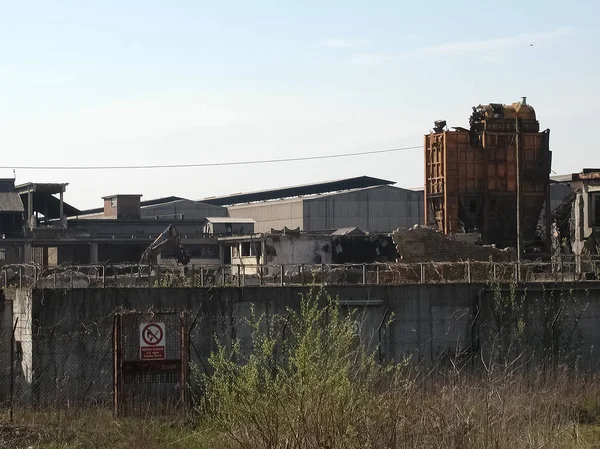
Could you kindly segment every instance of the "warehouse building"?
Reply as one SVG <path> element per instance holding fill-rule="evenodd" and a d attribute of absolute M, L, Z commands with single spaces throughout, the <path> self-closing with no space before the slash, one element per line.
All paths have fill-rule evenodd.
<path fill-rule="evenodd" d="M 283 228 L 298 229 L 306 232 L 333 231 L 340 228 L 357 227 L 369 232 L 390 232 L 398 228 L 407 228 L 423 222 L 423 192 L 394 187 L 395 182 L 364 176 L 334 181 L 249 193 L 244 193 L 221 197 L 206 198 L 201 202 L 218 206 L 227 206 L 229 216 L 233 218 L 251 218 L 255 220 L 255 231 L 261 233 Z"/>

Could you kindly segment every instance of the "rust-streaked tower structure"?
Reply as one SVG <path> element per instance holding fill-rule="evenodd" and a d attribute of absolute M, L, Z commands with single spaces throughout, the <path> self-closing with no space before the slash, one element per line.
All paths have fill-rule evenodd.
<path fill-rule="evenodd" d="M 425 137 L 425 224 L 433 226 L 446 234 L 454 234 L 464 232 L 480 232 L 484 244 L 494 244 L 500 247 L 515 246 L 517 241 L 517 192 L 519 192 L 521 241 L 525 243 L 533 241 L 540 214 L 549 191 L 549 179 L 551 164 L 551 153 L 549 149 L 549 130 L 541 132 L 534 109 L 523 100 L 510 105 L 496 104 L 479 105 L 473 108 L 469 129 L 457 127 L 448 130 L 445 121 L 436 121 L 434 130 Z M 518 168 L 521 174 L 517 180 Z"/>

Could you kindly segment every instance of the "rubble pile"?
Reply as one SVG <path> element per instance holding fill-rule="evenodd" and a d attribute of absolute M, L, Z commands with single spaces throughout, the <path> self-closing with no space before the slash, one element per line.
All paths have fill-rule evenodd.
<path fill-rule="evenodd" d="M 485 261 L 506 262 L 515 260 L 516 254 L 512 248 L 503 250 L 490 246 L 484 246 L 476 244 L 473 239 L 465 239 L 463 235 L 454 237 L 445 235 L 430 227 L 416 226 L 410 229 L 398 229 L 391 234 L 398 253 L 398 262 L 406 263 L 421 262 L 435 262 L 476 261 Z"/>

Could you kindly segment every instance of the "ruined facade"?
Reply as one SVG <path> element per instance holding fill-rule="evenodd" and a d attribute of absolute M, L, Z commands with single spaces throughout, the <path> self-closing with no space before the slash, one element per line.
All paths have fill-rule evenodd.
<path fill-rule="evenodd" d="M 425 136 L 425 224 L 433 227 L 446 234 L 475 232 L 480 233 L 483 244 L 493 244 L 499 247 L 515 246 L 517 239 L 517 192 L 520 191 L 521 231 L 521 241 L 526 244 L 534 241 L 538 220 L 549 191 L 549 178 L 551 163 L 551 153 L 549 149 L 549 130 L 541 132 L 534 109 L 523 101 L 511 105 L 491 104 L 474 107 L 470 120 L 470 129 L 456 127 L 449 131 L 444 121 L 437 121 L 433 132 Z"/>

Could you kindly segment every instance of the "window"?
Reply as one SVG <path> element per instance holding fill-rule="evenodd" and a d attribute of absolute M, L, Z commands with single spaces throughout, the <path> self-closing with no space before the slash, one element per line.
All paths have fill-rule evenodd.
<path fill-rule="evenodd" d="M 110 203 L 111 207 L 117 207 L 117 198 L 115 197 L 113 198 L 111 198 Z"/>
<path fill-rule="evenodd" d="M 251 242 L 242 242 L 241 247 L 242 257 L 247 256 L 251 256 Z"/>

